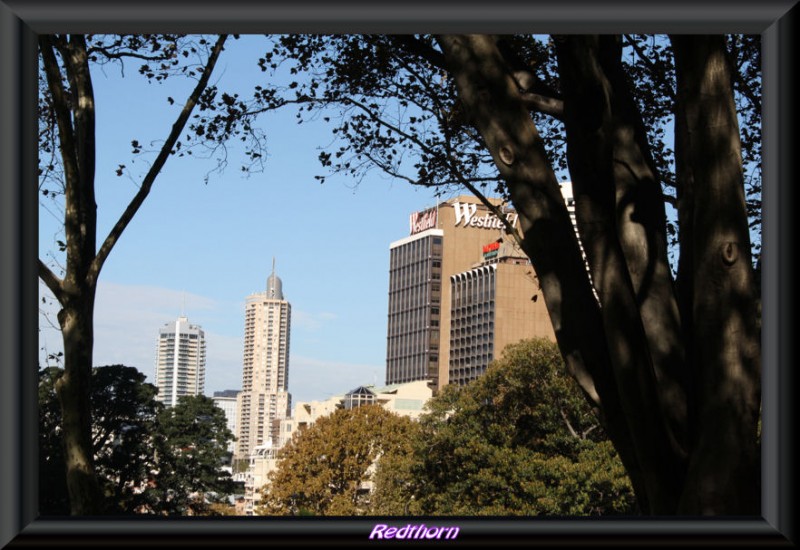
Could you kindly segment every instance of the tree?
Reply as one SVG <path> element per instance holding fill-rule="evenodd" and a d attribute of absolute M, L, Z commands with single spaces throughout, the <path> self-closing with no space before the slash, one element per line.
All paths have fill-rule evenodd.
<path fill-rule="evenodd" d="M 422 417 L 412 457 L 396 464 L 379 464 L 375 498 L 379 513 L 404 514 L 408 502 L 412 512 L 427 515 L 602 515 L 632 513 L 634 509 L 633 492 L 623 466 L 576 383 L 566 373 L 557 347 L 547 340 L 528 340 L 508 347 L 500 360 L 494 362 L 483 376 L 464 387 L 448 386 L 428 403 L 430 412 Z"/>
<path fill-rule="evenodd" d="M 234 485 L 230 475 L 220 468 L 227 453 L 228 444 L 234 437 L 228 428 L 224 411 L 215 405 L 214 400 L 202 395 L 181 397 L 176 406 L 162 410 L 157 418 L 157 434 L 155 447 L 158 458 L 158 471 L 155 481 L 158 503 L 157 512 L 169 515 L 213 515 L 220 507 L 212 506 L 233 493 Z"/>
<path fill-rule="evenodd" d="M 758 41 L 750 37 L 703 36 L 659 38 L 581 35 L 549 37 L 469 35 L 415 36 L 350 35 L 329 37 L 293 35 L 280 38 L 261 60 L 264 71 L 294 59 L 291 72 L 304 75 L 284 90 L 263 90 L 250 101 L 239 100 L 233 108 L 244 118 L 291 103 L 315 117 L 322 111 L 335 125 L 333 132 L 341 140 L 319 155 L 323 167 L 358 179 L 373 167 L 420 186 L 462 186 L 482 198 L 491 190 L 510 200 L 519 215 L 519 229 L 506 228 L 519 241 L 535 268 L 566 368 L 575 377 L 589 402 L 601 411 L 604 426 L 627 470 L 644 514 L 758 514 L 760 506 L 757 424 L 760 407 L 760 349 L 748 213 L 758 234 L 759 131 L 749 126 L 741 133 L 736 115 L 752 125 L 759 124 L 760 84 L 756 65 L 742 53 L 758 53 Z M 577 223 L 585 261 L 559 189 L 557 173 L 567 169 L 574 185 Z M 674 155 L 664 134 L 669 120 L 674 120 Z M 665 201 L 677 207 L 677 226 L 666 217 Z M 678 240 L 677 265 L 670 264 L 669 240 Z M 743 178 L 743 157 L 754 178 Z"/>
<path fill-rule="evenodd" d="M 189 514 L 219 515 L 226 510 L 224 506 L 212 506 L 216 497 L 225 497 L 233 491 L 230 476 L 219 468 L 227 451 L 227 442 L 232 439 L 223 411 L 209 398 L 202 396 L 182 398 L 177 406 L 167 409 L 155 399 L 157 387 L 145 382 L 145 376 L 133 367 L 114 365 L 94 368 L 92 374 L 92 455 L 102 491 L 102 500 L 95 509 L 104 514 Z M 39 396 L 40 418 L 39 435 L 40 513 L 47 515 L 65 515 L 70 513 L 70 502 L 64 475 L 63 425 L 55 387 L 64 370 L 56 367 L 40 369 Z"/>
<path fill-rule="evenodd" d="M 92 372 L 92 455 L 103 492 L 103 500 L 97 509 L 105 513 L 135 513 L 140 507 L 149 505 L 148 481 L 152 479 L 156 466 L 153 450 L 156 414 L 162 406 L 154 399 L 158 388 L 145 382 L 145 376 L 134 368 L 121 365 L 95 367 Z M 68 493 L 64 475 L 64 452 L 62 437 L 61 411 L 55 391 L 57 382 L 64 372 L 61 368 L 47 367 L 39 372 L 39 440 L 40 512 L 45 515 L 65 515 L 70 513 Z"/>
<path fill-rule="evenodd" d="M 264 491 L 259 515 L 286 515 L 301 513 L 324 516 L 361 515 L 369 512 L 369 505 L 364 484 L 371 480 L 373 464 L 409 450 L 410 439 L 415 428 L 413 421 L 390 412 L 377 405 L 365 405 L 356 408 L 339 410 L 318 420 L 311 426 L 296 432 L 291 441 L 279 451 L 278 468 L 270 476 L 270 480 Z"/>
<path fill-rule="evenodd" d="M 101 493 L 92 453 L 90 405 L 93 339 L 93 319 L 95 295 L 100 272 L 111 251 L 147 196 L 168 157 L 180 147 L 179 137 L 197 103 L 213 99 L 214 93 L 207 85 L 227 37 L 222 34 L 211 47 L 201 38 L 201 46 L 184 42 L 182 37 L 166 35 L 121 36 L 39 35 L 40 97 L 39 101 L 40 191 L 46 197 L 63 196 L 65 242 L 60 244 L 65 255 L 63 276 L 59 277 L 43 260 L 39 260 L 39 276 L 60 304 L 58 319 L 63 336 L 64 369 L 55 386 L 61 408 L 66 479 L 72 515 L 98 514 Z M 136 194 L 98 249 L 95 195 L 95 109 L 91 65 L 122 61 L 127 59 L 144 61 L 139 72 L 150 79 L 162 80 L 175 72 L 197 76 L 197 83 L 185 102 Z M 178 65 L 182 56 L 198 53 L 198 48 L 207 50 L 207 56 L 201 66 Z M 142 152 L 136 140 L 132 142 L 134 153 Z"/>

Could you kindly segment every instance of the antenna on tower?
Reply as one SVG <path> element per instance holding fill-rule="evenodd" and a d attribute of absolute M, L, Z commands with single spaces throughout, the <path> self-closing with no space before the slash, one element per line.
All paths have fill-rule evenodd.
<path fill-rule="evenodd" d="M 186 300 L 185 291 L 183 291 L 182 294 L 182 300 L 181 317 L 185 317 L 185 306 Z"/>
<path fill-rule="evenodd" d="M 275 265 L 276 261 L 274 256 L 273 255 L 272 264 L 272 273 L 274 276 L 275 272 Z"/>

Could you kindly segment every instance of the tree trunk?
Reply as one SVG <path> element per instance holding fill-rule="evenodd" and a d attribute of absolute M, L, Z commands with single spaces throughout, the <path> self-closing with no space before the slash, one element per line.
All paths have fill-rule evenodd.
<path fill-rule="evenodd" d="M 90 399 L 93 335 L 93 313 L 96 279 L 89 281 L 88 275 L 95 257 L 97 219 L 94 188 L 95 160 L 95 107 L 85 39 L 81 36 L 64 37 L 44 35 L 39 38 L 40 51 L 51 94 L 58 127 L 60 151 L 64 169 L 66 260 L 66 274 L 61 282 L 40 262 L 40 274 L 62 306 L 58 316 L 63 338 L 65 371 L 55 387 L 62 410 L 64 456 L 71 511 L 72 515 L 89 515 L 99 513 L 102 508 L 102 497 L 93 464 Z M 56 50 L 60 54 L 69 88 L 64 87 L 61 70 L 55 54 Z"/>
<path fill-rule="evenodd" d="M 543 143 L 520 97 L 519 91 L 492 37 L 484 35 L 444 36 L 438 38 L 470 121 L 480 132 L 500 172 L 507 184 L 514 205 L 520 217 L 524 249 L 535 268 L 562 355 L 568 368 L 594 406 L 600 408 L 606 429 L 630 475 L 640 507 L 646 512 L 650 508 L 645 481 L 624 408 L 613 374 L 601 312 L 593 292 L 579 246 L 554 173 L 546 157 Z"/>
<path fill-rule="evenodd" d="M 739 131 L 724 36 L 671 36 L 675 56 L 678 96 L 676 112 L 676 167 L 681 198 L 679 205 L 681 239 L 689 241 L 681 250 L 681 307 L 690 317 L 690 332 L 694 410 L 690 423 L 694 447 L 679 512 L 689 514 L 760 514 L 760 464 L 757 439 L 757 426 L 760 409 L 760 347 L 748 225 L 745 203 Z"/>
<path fill-rule="evenodd" d="M 72 515 L 94 515 L 102 512 L 102 495 L 94 467 L 93 447 L 91 440 L 91 415 L 90 404 L 93 339 L 93 322 L 94 288 L 84 288 L 59 312 L 58 316 L 63 334 L 65 371 L 56 384 L 56 391 L 61 405 L 62 419 L 62 440 L 64 451 L 67 484 Z"/>
<path fill-rule="evenodd" d="M 93 317 L 97 282 L 103 263 L 145 199 L 185 126 L 201 94 L 205 90 L 228 35 L 218 37 L 202 73 L 138 191 L 114 226 L 98 251 L 96 246 L 97 224 L 97 206 L 95 202 L 95 104 L 85 36 L 41 35 L 39 39 L 40 53 L 58 129 L 59 145 L 64 171 L 66 258 L 66 272 L 62 281 L 40 260 L 39 275 L 62 306 L 58 316 L 63 336 L 65 370 L 56 387 L 62 411 L 66 473 L 72 515 L 90 515 L 99 513 L 105 508 L 99 482 L 93 466 L 90 395 L 93 348 Z M 65 88 L 63 75 L 70 86 Z"/>
<path fill-rule="evenodd" d="M 618 38 L 611 36 L 568 36 L 556 38 L 561 86 L 564 97 L 564 117 L 567 140 L 567 155 L 575 193 L 577 222 L 593 281 L 601 302 L 601 313 L 615 379 L 621 396 L 626 419 L 644 475 L 651 513 L 666 514 L 676 511 L 685 473 L 686 449 L 686 389 L 679 379 L 684 365 L 679 319 L 666 257 L 666 244 L 658 246 L 664 238 L 665 216 L 654 173 L 636 138 L 638 116 L 619 67 L 621 50 Z M 661 234 L 655 229 L 660 222 Z"/>
<path fill-rule="evenodd" d="M 520 218 L 524 248 L 536 270 L 562 355 L 587 397 L 601 409 L 605 426 L 631 478 L 641 510 L 646 513 L 708 515 L 758 513 L 758 473 L 756 429 L 759 406 L 759 354 L 738 136 L 730 78 L 724 67 L 724 42 L 706 37 L 688 38 L 676 51 L 681 94 L 676 140 L 682 197 L 691 196 L 678 215 L 691 223 L 680 238 L 692 237 L 688 250 L 690 302 L 676 298 L 666 255 L 665 214 L 643 126 L 620 64 L 620 46 L 614 37 L 568 37 L 558 45 L 569 159 L 577 201 L 577 219 L 600 303 L 596 300 L 555 176 L 545 156 L 543 143 L 520 96 L 519 88 L 491 36 L 442 36 L 438 39 L 470 122 L 478 129 L 509 191 Z"/>

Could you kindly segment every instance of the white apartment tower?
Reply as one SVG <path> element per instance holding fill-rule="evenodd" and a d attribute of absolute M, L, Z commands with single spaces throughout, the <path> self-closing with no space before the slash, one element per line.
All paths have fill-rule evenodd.
<path fill-rule="evenodd" d="M 291 398 L 288 389 L 291 307 L 290 303 L 284 299 L 281 280 L 276 276 L 273 259 L 273 270 L 267 281 L 267 291 L 247 296 L 245 308 L 245 322 L 242 390 L 237 399 L 238 410 L 236 458 L 246 458 L 258 447 L 267 443 L 270 439 L 277 440 L 279 421 L 290 416 Z"/>
<path fill-rule="evenodd" d="M 158 394 L 157 399 L 169 407 L 175 406 L 180 397 L 202 394 L 204 389 L 205 375 L 206 351 L 204 332 L 199 326 L 189 324 L 188 317 L 182 316 L 173 323 L 168 323 L 159 330 L 157 345 L 156 372 L 156 384 L 158 388 Z"/>

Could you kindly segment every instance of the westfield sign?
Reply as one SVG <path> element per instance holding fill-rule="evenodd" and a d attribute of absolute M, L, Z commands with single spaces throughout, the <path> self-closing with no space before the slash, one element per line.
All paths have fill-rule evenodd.
<path fill-rule="evenodd" d="M 455 226 L 483 228 L 486 229 L 503 229 L 504 225 L 500 218 L 491 213 L 487 213 L 481 216 L 476 216 L 478 204 L 455 202 L 453 205 L 455 213 Z M 513 226 L 517 223 L 517 213 L 506 213 L 506 220 Z"/>
<path fill-rule="evenodd" d="M 437 223 L 437 209 L 433 208 L 422 212 L 416 212 L 410 215 L 410 236 L 429 229 L 435 228 Z"/>

